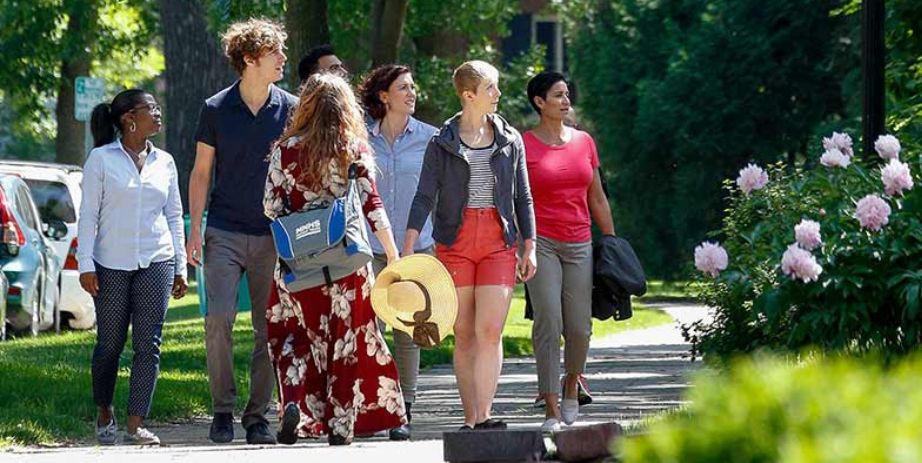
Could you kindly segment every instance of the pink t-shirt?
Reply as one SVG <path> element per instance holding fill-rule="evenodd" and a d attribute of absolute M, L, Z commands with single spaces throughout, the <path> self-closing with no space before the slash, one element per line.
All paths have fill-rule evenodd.
<path fill-rule="evenodd" d="M 536 219 L 537 235 L 563 242 L 587 242 L 591 240 L 591 219 L 588 204 L 588 191 L 599 163 L 595 142 L 588 133 L 572 129 L 572 138 L 565 145 L 551 146 L 541 142 L 530 130 L 524 134 L 524 140 L 527 166 Z"/>

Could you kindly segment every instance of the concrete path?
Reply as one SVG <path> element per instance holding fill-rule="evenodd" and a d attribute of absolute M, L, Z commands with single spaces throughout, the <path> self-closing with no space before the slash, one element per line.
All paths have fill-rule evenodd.
<path fill-rule="evenodd" d="M 207 441 L 209 420 L 201 420 L 191 423 L 158 425 L 152 428 L 167 445 L 157 448 L 112 447 L 22 448 L 0 453 L 0 462 L 18 462 L 41 463 L 48 462 L 87 463 L 113 457 L 134 463 L 158 462 L 215 461 L 226 463 L 265 461 L 286 458 L 316 461 L 398 461 L 402 463 L 442 461 L 441 432 L 456 430 L 461 424 L 462 410 L 451 365 L 433 367 L 421 374 L 417 402 L 413 408 L 414 440 L 409 442 L 391 442 L 381 436 L 368 439 L 358 439 L 348 448 L 331 448 L 323 441 L 302 441 L 293 446 L 247 446 L 243 430 L 237 424 L 236 441 L 227 445 L 214 445 Z M 678 321 L 674 324 L 622 333 L 592 342 L 586 374 L 594 399 L 593 404 L 581 408 L 580 424 L 616 421 L 624 425 L 630 425 L 664 410 L 681 406 L 681 393 L 688 385 L 688 375 L 699 367 L 701 363 L 689 361 L 689 347 L 681 337 L 678 325 L 709 317 L 705 307 L 690 304 L 665 303 L 649 305 L 665 310 Z M 533 359 L 506 359 L 494 407 L 494 416 L 503 419 L 513 428 L 537 428 L 543 420 L 543 410 L 532 406 L 538 390 Z"/>

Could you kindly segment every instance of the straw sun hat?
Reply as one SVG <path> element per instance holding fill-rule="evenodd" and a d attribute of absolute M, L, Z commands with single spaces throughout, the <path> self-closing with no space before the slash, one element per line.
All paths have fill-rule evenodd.
<path fill-rule="evenodd" d="M 389 325 L 410 335 L 416 344 L 422 347 L 434 347 L 452 332 L 458 305 L 455 287 L 451 276 L 445 267 L 434 257 L 424 254 L 412 254 L 389 265 L 381 271 L 377 277 L 371 292 L 371 304 L 377 316 Z"/>

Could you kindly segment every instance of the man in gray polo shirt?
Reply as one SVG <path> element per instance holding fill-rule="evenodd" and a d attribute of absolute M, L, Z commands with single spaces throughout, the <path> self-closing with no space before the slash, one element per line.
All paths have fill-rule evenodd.
<path fill-rule="evenodd" d="M 191 228 L 187 244 L 188 261 L 193 265 L 204 265 L 207 305 L 205 320 L 207 362 L 214 415 L 208 438 L 217 443 L 231 442 L 234 437 L 233 425 L 236 390 L 233 362 L 232 332 L 236 314 L 237 293 L 242 273 L 246 272 L 251 296 L 254 343 L 250 368 L 250 397 L 241 419 L 249 444 L 276 444 L 274 433 L 270 433 L 265 415 L 276 381 L 268 353 L 265 313 L 276 259 L 276 253 L 262 203 L 268 167 L 268 157 L 273 143 L 283 131 L 291 108 L 297 105 L 297 98 L 272 84 L 282 79 L 285 62 L 284 43 L 287 36 L 282 26 L 269 21 L 251 20 L 231 25 L 223 37 L 225 53 L 240 77 L 237 82 L 206 100 L 201 111 L 196 134 L 196 159 L 190 180 L 189 195 Z M 212 180 L 212 170 L 214 183 L 211 193 L 203 250 L 202 218 L 208 190 Z"/>

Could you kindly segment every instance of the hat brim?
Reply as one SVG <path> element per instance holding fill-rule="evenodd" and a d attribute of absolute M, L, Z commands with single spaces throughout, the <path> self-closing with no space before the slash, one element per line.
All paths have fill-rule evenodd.
<path fill-rule="evenodd" d="M 399 320 L 413 320 L 413 312 L 392 306 L 388 301 L 387 288 L 391 283 L 401 280 L 416 280 L 430 295 L 432 313 L 428 321 L 437 325 L 440 341 L 453 332 L 453 326 L 457 315 L 458 305 L 456 289 L 450 273 L 436 258 L 425 254 L 414 254 L 403 258 L 385 267 L 377 276 L 371 291 L 371 304 L 377 316 L 389 325 L 412 336 L 413 329 Z"/>

